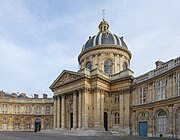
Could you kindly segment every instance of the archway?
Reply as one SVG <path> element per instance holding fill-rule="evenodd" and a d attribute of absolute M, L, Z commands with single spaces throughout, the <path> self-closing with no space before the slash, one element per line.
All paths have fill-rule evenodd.
<path fill-rule="evenodd" d="M 41 121 L 38 117 L 35 121 L 35 132 L 39 132 L 41 129 Z"/>

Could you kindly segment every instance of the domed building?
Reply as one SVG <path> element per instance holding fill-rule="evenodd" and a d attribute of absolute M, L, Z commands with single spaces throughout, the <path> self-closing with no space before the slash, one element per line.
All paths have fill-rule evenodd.
<path fill-rule="evenodd" d="M 91 35 L 88 40 L 83 47 L 81 52 L 78 58 L 79 63 L 81 67 L 81 69 L 86 68 L 90 70 L 97 69 L 101 70 L 105 73 L 110 75 L 118 73 L 129 68 L 131 56 L 131 54 L 126 45 L 123 39 L 123 37 L 120 37 L 114 34 L 109 31 L 109 24 L 103 18 L 103 20 L 99 25 L 99 31 L 96 36 L 95 34 L 92 38 Z"/>
<path fill-rule="evenodd" d="M 156 68 L 148 72 L 137 77 L 133 77 L 133 72 L 130 68 L 131 54 L 123 38 L 109 31 L 109 25 L 105 19 L 103 19 L 98 26 L 99 30 L 97 34 L 89 38 L 82 47 L 82 50 L 78 57 L 80 68 L 78 72 L 64 70 L 51 85 L 50 88 L 54 93 L 54 109 L 53 128 L 58 131 L 65 130 L 86 130 L 90 129 L 104 131 L 116 131 L 121 134 L 129 134 L 142 136 L 161 137 L 169 137 L 180 138 L 180 57 L 165 62 L 157 61 L 156 63 Z"/>
<path fill-rule="evenodd" d="M 54 119 L 54 127 L 64 129 L 87 129 L 110 130 L 115 130 L 124 132 L 130 134 L 129 114 L 130 114 L 129 106 L 130 102 L 130 86 L 133 80 L 133 73 L 130 69 L 130 65 L 131 53 L 128 48 L 122 37 L 117 36 L 109 31 L 109 24 L 103 19 L 99 25 L 99 32 L 95 35 L 89 38 L 83 46 L 81 53 L 79 55 L 78 59 L 80 66 L 80 70 L 76 72 L 64 70 L 53 83 L 50 87 L 54 93 L 54 102 L 55 106 L 54 111 L 55 112 Z"/>

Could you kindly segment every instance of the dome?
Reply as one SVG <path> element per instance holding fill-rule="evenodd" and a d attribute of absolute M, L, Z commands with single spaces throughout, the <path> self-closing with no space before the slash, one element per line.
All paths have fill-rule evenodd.
<path fill-rule="evenodd" d="M 120 37 L 116 35 L 111 33 L 109 30 L 109 25 L 105 20 L 104 18 L 103 20 L 98 27 L 99 27 L 99 31 L 97 35 L 95 35 L 92 37 L 90 36 L 88 40 L 85 44 L 86 45 L 83 45 L 82 51 L 87 50 L 85 49 L 91 48 L 95 46 L 102 45 L 116 45 L 118 47 L 126 48 L 127 50 L 127 46 L 123 40 L 123 37 Z"/>

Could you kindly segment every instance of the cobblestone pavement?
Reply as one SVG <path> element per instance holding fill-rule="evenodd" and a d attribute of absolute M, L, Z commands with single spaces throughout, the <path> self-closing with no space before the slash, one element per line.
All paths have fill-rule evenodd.
<path fill-rule="evenodd" d="M 151 138 L 145 137 L 127 136 L 71 136 L 65 135 L 54 133 L 43 133 L 25 132 L 0 132 L 0 140 L 164 140 L 172 140 L 169 138 Z"/>

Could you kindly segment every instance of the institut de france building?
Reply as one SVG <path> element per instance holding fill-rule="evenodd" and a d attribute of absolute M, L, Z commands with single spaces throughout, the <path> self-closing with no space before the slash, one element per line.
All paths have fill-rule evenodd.
<path fill-rule="evenodd" d="M 130 67 L 130 63 L 132 55 L 122 37 L 120 37 L 110 32 L 108 23 L 103 19 L 99 25 L 99 32 L 95 35 L 89 38 L 83 47 L 81 52 L 78 58 L 80 69 L 78 72 L 64 70 L 51 85 L 50 88 L 54 93 L 54 108 L 53 129 L 60 131 L 63 130 L 85 130 L 90 129 L 104 131 L 117 131 L 120 133 L 144 136 L 180 137 L 180 57 L 165 62 L 157 61 L 156 64 L 156 68 L 144 74 L 137 77 L 133 77 L 133 72 Z"/>
<path fill-rule="evenodd" d="M 38 94 L 34 94 L 34 97 L 29 97 L 24 93 L 19 94 L 15 93 L 10 94 L 3 91 L 0 91 L 0 131 L 34 131 L 36 132 L 42 130 L 52 129 L 53 125 L 53 98 L 48 98 L 46 94 L 43 94 L 43 98 L 39 98 Z"/>

